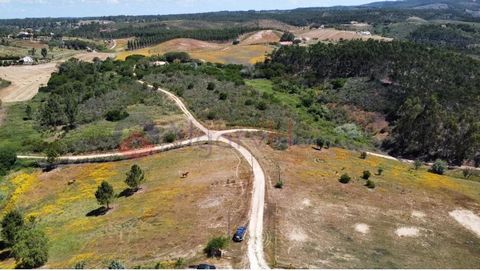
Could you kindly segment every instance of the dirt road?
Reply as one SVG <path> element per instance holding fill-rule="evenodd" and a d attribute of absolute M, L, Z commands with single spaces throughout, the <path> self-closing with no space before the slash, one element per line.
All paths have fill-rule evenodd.
<path fill-rule="evenodd" d="M 198 121 L 189 111 L 183 102 L 175 95 L 163 89 L 158 90 L 167 95 L 173 100 L 186 116 L 189 121 L 206 135 L 174 143 L 156 146 L 152 148 L 134 150 L 126 152 L 114 152 L 101 154 L 72 156 L 65 156 L 58 158 L 61 160 L 67 160 L 71 162 L 78 162 L 87 161 L 91 159 L 118 157 L 132 157 L 145 155 L 205 142 L 221 142 L 227 144 L 239 152 L 252 168 L 254 179 L 250 211 L 250 216 L 248 230 L 249 235 L 248 244 L 248 256 L 250 269 L 268 269 L 269 267 L 264 258 L 263 241 L 263 222 L 265 198 L 265 177 L 264 172 L 257 160 L 249 150 L 237 143 L 222 136 L 226 134 L 238 132 L 249 132 L 260 131 L 255 129 L 237 129 L 225 131 L 217 131 L 209 130 Z M 45 157 L 39 156 L 18 156 L 19 159 L 45 159 Z M 143 81 L 138 81 L 143 84 Z"/>

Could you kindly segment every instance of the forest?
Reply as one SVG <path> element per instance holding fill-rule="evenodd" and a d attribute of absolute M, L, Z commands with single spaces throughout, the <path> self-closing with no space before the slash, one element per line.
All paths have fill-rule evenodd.
<path fill-rule="evenodd" d="M 338 44 L 317 44 L 308 48 L 297 46 L 280 48 L 271 55 L 271 59 L 262 64 L 257 64 L 257 76 L 270 78 L 290 76 L 302 84 L 310 87 L 323 84 L 329 79 L 342 78 L 365 77 L 372 81 L 381 81 L 387 85 L 382 92 L 375 95 L 365 92 L 364 100 L 369 100 L 373 103 L 382 96 L 382 111 L 394 125 L 390 137 L 382 145 L 393 154 L 409 158 L 420 157 L 426 160 L 444 159 L 453 164 L 459 165 L 466 161 L 475 161 L 476 164 L 480 163 L 480 123 L 478 116 L 480 73 L 480 62 L 463 55 L 439 49 L 430 49 L 421 45 L 398 41 L 387 43 L 370 40 L 366 42 L 356 41 L 342 42 Z M 328 101 L 328 97 L 318 95 L 318 101 Z M 344 104 L 350 102 L 348 96 L 343 99 Z M 374 111 L 374 108 L 363 108 L 368 111 Z"/>

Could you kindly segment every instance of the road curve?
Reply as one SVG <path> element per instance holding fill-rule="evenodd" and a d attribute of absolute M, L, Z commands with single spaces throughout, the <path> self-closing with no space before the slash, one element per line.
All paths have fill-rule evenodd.
<path fill-rule="evenodd" d="M 132 157 L 141 156 L 200 143 L 215 142 L 222 142 L 232 147 L 239 152 L 252 168 L 254 177 L 253 188 L 250 211 L 250 216 L 248 230 L 249 235 L 248 244 L 248 257 L 250 269 L 270 269 L 264 257 L 263 242 L 263 222 L 265 198 L 265 174 L 259 163 L 250 151 L 238 143 L 224 137 L 222 135 L 238 132 L 269 132 L 255 129 L 237 129 L 222 131 L 218 131 L 210 130 L 197 120 L 186 107 L 182 100 L 172 93 L 166 90 L 158 88 L 158 90 L 166 95 L 173 100 L 191 123 L 205 134 L 205 135 L 174 143 L 155 146 L 151 148 L 140 149 L 123 152 L 114 152 L 88 155 L 68 156 L 62 156 L 57 159 L 70 162 L 84 162 L 93 159 L 101 159 L 117 157 Z M 47 159 L 43 156 L 25 156 L 19 155 L 18 159 Z M 154 88 L 150 84 L 149 87 Z M 138 81 L 143 84 L 143 81 Z"/>

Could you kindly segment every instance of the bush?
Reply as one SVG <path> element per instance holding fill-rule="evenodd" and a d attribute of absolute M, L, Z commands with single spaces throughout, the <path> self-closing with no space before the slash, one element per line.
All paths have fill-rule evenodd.
<path fill-rule="evenodd" d="M 267 108 L 267 106 L 265 102 L 264 101 L 260 101 L 257 105 L 257 109 L 263 111 L 265 111 Z"/>
<path fill-rule="evenodd" d="M 378 167 L 377 171 L 377 175 L 381 176 L 383 173 L 384 172 L 384 168 L 382 167 Z"/>
<path fill-rule="evenodd" d="M 469 168 L 464 168 L 462 171 L 464 178 L 469 179 L 473 174 L 473 170 Z"/>
<path fill-rule="evenodd" d="M 187 62 L 191 60 L 191 58 L 189 54 L 185 52 L 171 52 L 164 54 L 165 61 L 172 62 L 178 61 L 183 63 Z"/>
<path fill-rule="evenodd" d="M 8 246 L 12 246 L 14 244 L 15 238 L 18 232 L 22 229 L 24 225 L 24 221 L 23 214 L 16 210 L 14 210 L 7 213 L 2 220 L 1 224 L 2 228 L 1 235 L 2 233 L 2 238 L 6 243 Z"/>
<path fill-rule="evenodd" d="M 343 184 L 347 184 L 351 181 L 351 177 L 347 174 L 344 174 L 340 177 L 339 182 Z"/>
<path fill-rule="evenodd" d="M 17 159 L 17 156 L 16 151 L 10 148 L 1 148 L 0 150 L 0 176 L 4 175 L 7 171 L 11 169 L 15 163 Z M 5 172 L 2 174 L 1 172 Z"/>
<path fill-rule="evenodd" d="M 209 120 L 213 120 L 216 119 L 216 113 L 213 111 L 209 111 L 207 115 L 207 119 Z"/>
<path fill-rule="evenodd" d="M 219 94 L 219 99 L 222 100 L 226 100 L 228 95 L 226 95 L 228 94 L 223 92 Z"/>
<path fill-rule="evenodd" d="M 336 79 L 331 82 L 332 86 L 334 89 L 338 89 L 343 88 L 346 83 L 346 79 L 340 78 L 338 79 Z"/>
<path fill-rule="evenodd" d="M 368 171 L 363 171 L 362 178 L 366 180 L 370 180 L 369 179 L 371 176 L 371 172 L 367 170 Z"/>
<path fill-rule="evenodd" d="M 362 159 L 366 159 L 367 157 L 367 152 L 361 152 L 360 157 Z"/>
<path fill-rule="evenodd" d="M 209 82 L 207 86 L 207 90 L 211 90 L 210 91 L 214 90 L 216 86 L 214 82 Z"/>
<path fill-rule="evenodd" d="M 280 181 L 277 181 L 274 187 L 278 189 L 283 189 L 284 185 L 284 184 L 283 180 L 278 180 Z"/>
<path fill-rule="evenodd" d="M 40 267 L 46 263 L 48 259 L 48 240 L 43 232 L 35 228 L 26 227 L 18 233 L 15 239 L 15 243 L 12 248 L 12 252 L 17 263 L 17 267 L 31 269 Z"/>
<path fill-rule="evenodd" d="M 445 161 L 438 159 L 437 159 L 432 166 L 430 170 L 432 173 L 436 174 L 443 175 L 447 167 L 447 163 Z"/>
<path fill-rule="evenodd" d="M 206 253 L 208 257 L 213 257 L 217 251 L 225 248 L 228 244 L 229 238 L 222 236 L 218 237 L 216 237 L 211 239 L 208 243 L 206 247 L 204 249 L 204 253 Z"/>
<path fill-rule="evenodd" d="M 115 260 L 111 261 L 108 267 L 108 269 L 125 269 L 125 266 L 121 263 L 118 261 Z"/>
<path fill-rule="evenodd" d="M 122 120 L 128 117 L 130 115 L 124 110 L 120 110 L 116 109 L 114 110 L 108 111 L 105 115 L 106 120 L 112 122 L 114 122 Z"/>
<path fill-rule="evenodd" d="M 77 262 L 74 267 L 74 269 L 85 269 L 86 264 L 85 261 L 79 261 L 81 262 Z"/>
<path fill-rule="evenodd" d="M 419 160 L 418 159 L 414 161 L 414 166 L 415 170 L 416 170 L 420 169 L 423 163 Z"/>
<path fill-rule="evenodd" d="M 370 189 L 375 189 L 376 185 L 375 185 L 374 181 L 370 180 L 367 180 L 366 184 L 366 188 L 367 187 Z"/>
<path fill-rule="evenodd" d="M 176 139 L 176 134 L 173 132 L 169 132 L 165 134 L 163 139 L 165 143 L 173 143 Z"/>
<path fill-rule="evenodd" d="M 249 106 L 254 104 L 254 103 L 251 99 L 247 99 L 246 101 L 245 99 L 244 105 Z"/>

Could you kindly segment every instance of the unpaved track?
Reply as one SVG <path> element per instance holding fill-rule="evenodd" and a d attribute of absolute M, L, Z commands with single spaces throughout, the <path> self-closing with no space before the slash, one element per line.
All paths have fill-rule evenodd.
<path fill-rule="evenodd" d="M 248 257 L 250 269 L 268 269 L 269 267 L 264 258 L 263 241 L 263 223 L 265 196 L 265 177 L 264 172 L 257 160 L 249 150 L 237 143 L 222 136 L 226 134 L 238 132 L 254 132 L 260 130 L 252 129 L 237 129 L 225 131 L 217 131 L 209 130 L 194 117 L 188 110 L 184 103 L 175 95 L 163 89 L 158 90 L 167 95 L 173 100 L 186 116 L 189 121 L 206 135 L 183 141 L 174 143 L 156 146 L 152 148 L 134 150 L 126 152 L 114 152 L 101 154 L 59 157 L 59 160 L 67 160 L 71 162 L 78 162 L 87 161 L 91 159 L 118 157 L 132 157 L 160 152 L 204 142 L 221 142 L 230 146 L 239 152 L 252 168 L 254 179 L 248 230 L 249 235 L 248 244 Z M 39 156 L 17 156 L 21 159 L 45 159 L 45 157 Z M 143 84 L 143 81 L 138 81 Z"/>

